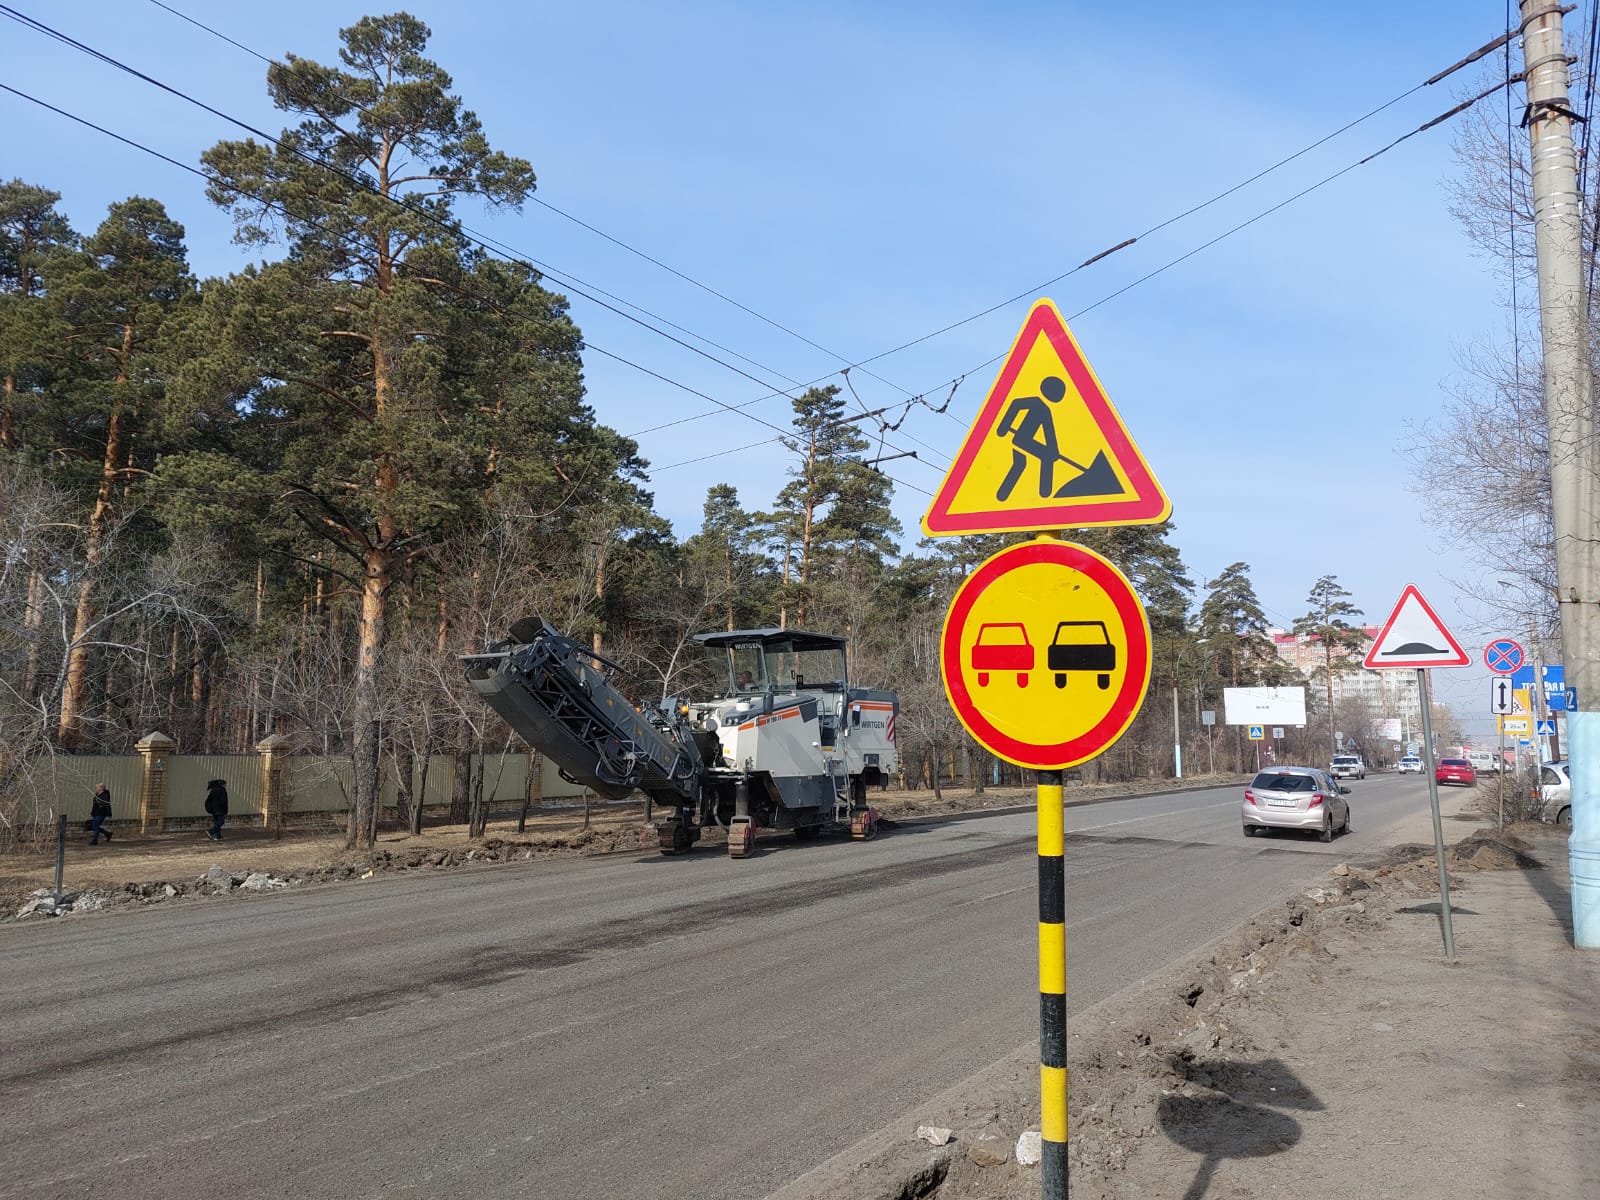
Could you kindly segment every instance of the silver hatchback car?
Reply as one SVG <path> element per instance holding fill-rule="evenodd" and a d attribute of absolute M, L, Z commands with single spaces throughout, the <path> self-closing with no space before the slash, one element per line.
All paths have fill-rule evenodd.
<path fill-rule="evenodd" d="M 1344 798 L 1350 790 L 1340 786 L 1329 773 L 1317 768 L 1288 766 L 1262 770 L 1245 790 L 1242 803 L 1243 830 L 1247 837 L 1276 828 L 1316 831 L 1324 842 L 1331 842 L 1335 830 L 1347 834 L 1351 829 L 1349 804 Z"/>

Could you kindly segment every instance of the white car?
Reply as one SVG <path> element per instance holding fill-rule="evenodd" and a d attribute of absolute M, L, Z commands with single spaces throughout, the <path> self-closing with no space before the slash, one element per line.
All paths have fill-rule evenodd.
<path fill-rule="evenodd" d="M 1275 828 L 1300 830 L 1318 833 L 1324 842 L 1330 842 L 1335 831 L 1350 833 L 1350 809 L 1344 797 L 1350 790 L 1340 786 L 1328 773 L 1315 768 L 1288 766 L 1266 769 L 1257 774 L 1244 792 L 1242 804 L 1243 831 L 1246 837 L 1269 833 Z"/>
<path fill-rule="evenodd" d="M 1336 778 L 1356 778 L 1365 780 L 1365 767 L 1363 758 L 1358 755 L 1338 755 L 1333 758 L 1331 765 L 1330 773 Z"/>
<path fill-rule="evenodd" d="M 1571 828 L 1570 780 L 1569 765 L 1565 760 L 1541 763 L 1540 782 L 1533 795 L 1542 803 L 1540 818 L 1566 828 Z"/>
<path fill-rule="evenodd" d="M 1499 771 L 1500 767 L 1495 755 L 1485 751 L 1472 750 L 1464 754 L 1476 773 L 1481 774 L 1489 774 Z"/>
<path fill-rule="evenodd" d="M 1396 767 L 1396 771 L 1401 774 L 1410 773 L 1421 775 L 1423 771 L 1423 763 L 1419 756 L 1412 755 L 1406 755 L 1399 760 Z"/>

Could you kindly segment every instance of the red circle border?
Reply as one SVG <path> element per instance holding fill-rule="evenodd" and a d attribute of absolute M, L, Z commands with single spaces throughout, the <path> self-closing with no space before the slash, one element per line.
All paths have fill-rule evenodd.
<path fill-rule="evenodd" d="M 958 718 L 981 744 L 1015 765 L 1044 770 L 1062 769 L 1087 761 L 1117 741 L 1132 722 L 1142 704 L 1151 673 L 1151 638 L 1146 614 L 1129 581 L 1111 562 L 1085 547 L 1052 539 L 1038 539 L 1003 549 L 982 563 L 960 586 L 952 600 L 941 637 L 941 670 L 947 695 Z M 1041 563 L 1055 563 L 1081 572 L 1098 585 L 1110 599 L 1128 637 L 1127 662 L 1123 681 L 1106 715 L 1089 730 L 1058 743 L 1042 745 L 1021 741 L 997 728 L 978 711 L 960 670 L 961 635 L 972 609 L 987 588 L 1014 570 Z"/>

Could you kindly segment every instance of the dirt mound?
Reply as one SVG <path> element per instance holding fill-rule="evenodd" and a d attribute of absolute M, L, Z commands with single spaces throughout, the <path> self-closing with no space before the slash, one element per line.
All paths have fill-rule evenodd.
<path fill-rule="evenodd" d="M 1527 852 L 1535 847 L 1513 835 L 1488 831 L 1478 831 L 1449 848 L 1446 859 L 1451 865 L 1471 870 L 1525 870 L 1542 868 L 1542 864 Z"/>

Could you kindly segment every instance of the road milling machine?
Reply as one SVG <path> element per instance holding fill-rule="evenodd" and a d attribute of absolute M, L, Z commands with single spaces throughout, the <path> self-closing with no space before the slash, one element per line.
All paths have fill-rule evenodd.
<path fill-rule="evenodd" d="M 898 704 L 895 692 L 850 687 L 846 672 L 846 638 L 803 631 L 770 628 L 698 634 L 696 641 L 725 660 L 726 682 L 707 700 L 668 699 L 656 710 L 637 709 L 607 676 L 620 668 L 535 617 L 513 623 L 508 640 L 461 659 L 470 685 L 522 738 L 557 764 L 563 777 L 609 799 L 624 799 L 637 789 L 675 815 L 654 824 L 660 850 L 668 855 L 685 853 L 708 825 L 724 827 L 731 857 L 748 856 L 758 830 L 792 830 L 799 840 L 846 827 L 856 839 L 870 839 L 878 830 L 878 815 L 867 802 L 868 789 L 899 769 L 893 730 Z"/>

